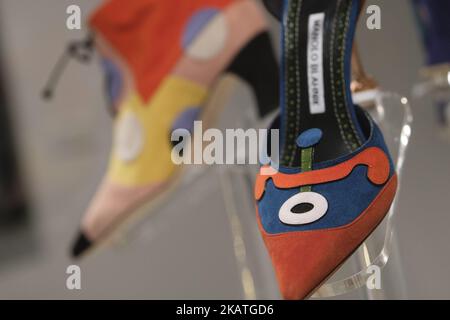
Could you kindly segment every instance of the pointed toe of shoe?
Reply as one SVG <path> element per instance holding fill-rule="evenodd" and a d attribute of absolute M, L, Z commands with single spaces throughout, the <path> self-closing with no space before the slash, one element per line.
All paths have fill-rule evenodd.
<path fill-rule="evenodd" d="M 262 226 L 260 218 L 258 219 L 260 230 L 272 261 L 279 284 L 280 290 L 284 298 L 297 300 L 307 298 L 338 269 L 341 264 L 351 255 L 382 221 L 389 209 L 395 194 L 398 178 L 394 175 L 367 209 L 360 214 L 358 218 L 349 224 L 334 228 L 273 234 L 267 233 Z"/>
<path fill-rule="evenodd" d="M 79 258 L 91 248 L 93 243 L 88 238 L 83 231 L 79 231 L 71 249 L 71 254 L 72 258 L 77 259 Z"/>
<path fill-rule="evenodd" d="M 308 298 L 321 283 L 336 269 L 347 253 L 332 240 L 327 237 L 324 238 L 320 231 L 308 233 L 293 233 L 275 237 L 269 235 L 265 237 L 265 242 L 270 254 L 283 298 L 289 300 L 299 300 Z"/>

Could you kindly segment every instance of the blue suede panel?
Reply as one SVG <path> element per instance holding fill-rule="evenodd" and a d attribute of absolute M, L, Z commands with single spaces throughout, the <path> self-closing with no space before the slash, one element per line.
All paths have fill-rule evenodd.
<path fill-rule="evenodd" d="M 308 130 L 307 130 L 300 134 L 296 141 L 298 146 L 301 148 L 308 148 L 313 146 L 317 144 L 321 139 L 323 134 L 321 130 L 317 128 L 313 128 Z"/>
<path fill-rule="evenodd" d="M 102 66 L 106 75 L 107 81 L 107 93 L 108 97 L 111 102 L 116 102 L 120 95 L 121 90 L 123 85 L 123 81 L 121 73 L 119 69 L 114 62 L 106 58 L 102 58 L 101 63 Z"/>
<path fill-rule="evenodd" d="M 374 199 L 382 188 L 382 186 L 377 186 L 370 182 L 366 176 L 367 170 L 366 166 L 361 165 L 356 167 L 348 177 L 339 181 L 313 186 L 313 191 L 322 195 L 328 200 L 328 211 L 322 218 L 315 222 L 307 225 L 292 226 L 283 224 L 278 217 L 279 209 L 288 198 L 298 193 L 299 189 L 297 188 L 285 190 L 280 190 L 276 188 L 271 180 L 267 183 L 266 192 L 259 204 L 259 210 L 262 224 L 267 232 L 273 234 L 287 232 L 314 230 L 338 227 L 348 224 L 358 217 L 369 205 Z"/>
<path fill-rule="evenodd" d="M 350 26 L 347 34 L 346 43 L 346 53 L 345 60 L 344 64 L 346 88 L 346 97 L 348 109 L 354 125 L 359 136 L 361 141 L 364 141 L 365 139 L 364 135 L 358 122 L 355 110 L 355 107 L 353 103 L 351 89 L 350 85 L 351 81 L 351 62 L 352 50 L 354 39 L 355 29 L 356 29 L 359 12 L 360 1 L 353 1 L 352 6 L 350 20 Z"/>
<path fill-rule="evenodd" d="M 371 183 L 367 176 L 367 166 L 361 165 L 354 168 L 351 174 L 342 180 L 312 186 L 313 191 L 321 194 L 327 199 L 329 207 L 327 213 L 319 220 L 313 223 L 307 225 L 293 226 L 283 224 L 278 217 L 279 209 L 286 200 L 299 192 L 299 188 L 285 189 L 277 189 L 270 178 L 267 182 L 265 192 L 258 204 L 259 213 L 263 227 L 269 233 L 274 234 L 279 233 L 322 229 L 339 227 L 352 222 L 364 211 L 375 198 L 383 187 Z M 382 135 L 375 123 L 371 120 L 372 128 L 372 132 L 368 141 L 360 148 L 353 153 L 333 160 L 319 163 L 313 165 L 314 170 L 325 168 L 339 164 L 353 157 L 362 151 L 370 147 L 378 147 L 384 151 L 389 158 L 390 166 L 390 178 L 394 173 L 393 164 L 389 154 Z M 290 174 L 301 172 L 299 168 L 280 167 L 279 172 Z"/>
<path fill-rule="evenodd" d="M 220 11 L 217 9 L 211 8 L 206 9 L 199 10 L 199 11 L 193 15 L 188 23 L 183 35 L 182 40 L 182 48 L 186 49 L 193 41 L 203 29 Z"/>
<path fill-rule="evenodd" d="M 178 116 L 175 120 L 172 126 L 172 131 L 178 129 L 185 129 L 191 132 L 193 131 L 193 129 L 194 121 L 198 119 L 201 109 L 198 107 L 192 107 L 187 109 Z"/>

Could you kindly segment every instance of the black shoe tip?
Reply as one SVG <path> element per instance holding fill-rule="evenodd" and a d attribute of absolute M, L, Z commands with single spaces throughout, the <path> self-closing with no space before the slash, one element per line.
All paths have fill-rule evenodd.
<path fill-rule="evenodd" d="M 71 254 L 72 254 L 72 258 L 77 259 L 91 247 L 92 243 L 86 236 L 82 231 L 80 231 L 75 242 L 74 243 Z"/>
<path fill-rule="evenodd" d="M 44 89 L 42 92 L 42 98 L 45 100 L 49 100 L 53 97 L 53 93 L 52 90 L 48 89 Z"/>

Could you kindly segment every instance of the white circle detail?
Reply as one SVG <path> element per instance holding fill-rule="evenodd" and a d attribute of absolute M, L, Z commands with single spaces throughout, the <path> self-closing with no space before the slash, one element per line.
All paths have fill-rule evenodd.
<path fill-rule="evenodd" d="M 302 192 L 293 196 L 286 201 L 282 206 L 279 211 L 279 219 L 284 223 L 290 225 L 299 225 L 308 224 L 316 221 L 323 217 L 326 213 L 328 209 L 328 203 L 325 197 L 315 192 Z M 308 203 L 314 206 L 309 212 L 298 214 L 291 211 L 296 206 L 303 203 Z"/>
<path fill-rule="evenodd" d="M 204 60 L 212 58 L 216 55 L 225 47 L 228 33 L 228 29 L 226 19 L 223 14 L 217 14 L 207 25 L 200 33 L 192 43 L 187 49 L 187 54 L 192 58 Z"/>
<path fill-rule="evenodd" d="M 138 157 L 142 151 L 144 146 L 144 130 L 138 117 L 133 113 L 127 110 L 119 119 L 116 125 L 115 142 L 115 152 L 119 159 L 126 162 L 130 162 Z"/>

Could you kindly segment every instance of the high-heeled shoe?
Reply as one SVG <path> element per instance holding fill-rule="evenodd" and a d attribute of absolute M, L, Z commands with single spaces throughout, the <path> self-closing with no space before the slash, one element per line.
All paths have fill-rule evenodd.
<path fill-rule="evenodd" d="M 280 162 L 275 166 L 263 166 L 256 179 L 255 192 L 258 225 L 272 261 L 283 297 L 287 299 L 303 299 L 309 297 L 363 242 L 385 217 L 396 193 L 397 178 L 389 153 L 380 130 L 367 113 L 353 104 L 350 87 L 352 45 L 360 4 L 358 0 L 284 0 L 283 10 L 281 89 L 281 112 L 270 128 L 280 130 Z M 280 7 L 272 3 L 275 12 Z"/>
<path fill-rule="evenodd" d="M 171 161 L 171 132 L 176 128 L 192 129 L 194 120 L 204 120 L 221 107 L 221 103 L 210 97 L 217 95 L 216 85 L 224 74 L 230 73 L 249 83 L 255 93 L 259 114 L 264 116 L 278 105 L 278 68 L 269 37 L 264 14 L 253 0 L 223 0 L 167 1 L 151 0 L 133 1 L 109 0 L 92 16 L 90 23 L 95 35 L 95 44 L 102 56 L 102 60 L 106 71 L 109 96 L 116 114 L 114 126 L 114 142 L 108 171 L 103 181 L 83 218 L 80 231 L 72 249 L 73 256 L 78 257 L 105 242 L 129 221 L 141 212 L 145 212 L 173 189 L 180 177 L 180 168 Z"/>

